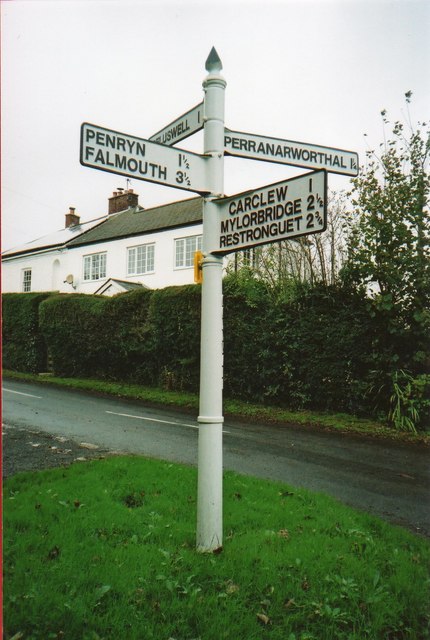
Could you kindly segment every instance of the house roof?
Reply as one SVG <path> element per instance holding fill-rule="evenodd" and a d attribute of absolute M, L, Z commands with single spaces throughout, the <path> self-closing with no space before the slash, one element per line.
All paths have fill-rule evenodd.
<path fill-rule="evenodd" d="M 134 208 L 109 216 L 104 223 L 90 230 L 68 243 L 69 247 L 80 246 L 120 238 L 154 232 L 166 229 L 201 223 L 203 214 L 203 200 L 201 196 L 148 209 Z"/>
<path fill-rule="evenodd" d="M 106 216 L 100 218 L 68 227 L 54 232 L 27 243 L 2 252 L 2 258 L 6 258 L 23 254 L 31 253 L 56 247 L 61 247 L 85 233 L 89 230 L 101 224 L 106 220 Z"/>
<path fill-rule="evenodd" d="M 102 294 L 109 289 L 112 285 L 116 285 L 125 292 L 131 291 L 136 289 L 149 288 L 142 284 L 142 283 L 127 281 L 115 278 L 110 278 L 104 282 L 94 293 L 94 295 L 98 294 Z"/>
<path fill-rule="evenodd" d="M 63 246 L 72 247 L 81 246 L 114 239 L 154 232 L 161 230 L 201 223 L 203 214 L 203 200 L 200 196 L 193 198 L 155 207 L 149 209 L 133 208 L 63 229 L 57 231 L 20 246 L 2 252 L 2 258 L 7 258 Z"/>

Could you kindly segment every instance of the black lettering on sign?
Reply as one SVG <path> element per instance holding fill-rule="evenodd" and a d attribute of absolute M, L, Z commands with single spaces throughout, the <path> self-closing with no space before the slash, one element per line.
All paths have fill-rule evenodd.
<path fill-rule="evenodd" d="M 311 229 L 314 228 L 314 217 L 313 213 L 309 213 L 307 216 L 307 223 L 306 227 L 307 229 Z"/>
<path fill-rule="evenodd" d="M 308 202 L 307 211 L 313 211 L 315 208 L 314 204 L 315 202 L 315 198 L 312 194 L 308 196 L 307 201 Z"/>

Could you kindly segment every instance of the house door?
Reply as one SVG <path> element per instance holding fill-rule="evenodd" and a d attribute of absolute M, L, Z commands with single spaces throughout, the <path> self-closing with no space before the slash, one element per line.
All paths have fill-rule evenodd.
<path fill-rule="evenodd" d="M 60 262 L 57 258 L 53 263 L 52 270 L 52 290 L 55 291 L 59 291 L 61 287 Z"/>

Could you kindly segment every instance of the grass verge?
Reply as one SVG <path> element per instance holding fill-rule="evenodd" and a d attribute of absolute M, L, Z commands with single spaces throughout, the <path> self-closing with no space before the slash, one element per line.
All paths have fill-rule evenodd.
<path fill-rule="evenodd" d="M 341 413 L 325 413 L 309 411 L 293 411 L 281 408 L 253 404 L 242 401 L 224 398 L 224 417 L 265 423 L 290 424 L 299 425 L 305 428 L 311 427 L 340 432 L 387 439 L 395 441 L 421 444 L 430 446 L 430 434 L 426 433 L 415 434 L 397 431 L 382 423 Z M 199 399 L 197 394 L 166 390 L 157 388 L 118 382 L 111 382 L 92 379 L 62 378 L 50 375 L 21 373 L 8 370 L 3 370 L 3 376 L 7 378 L 99 393 L 119 397 L 138 400 L 153 406 L 172 407 L 183 410 L 198 412 Z"/>
<path fill-rule="evenodd" d="M 196 470 L 190 467 L 136 457 L 120 457 L 71 465 L 71 467 L 13 476 L 4 483 L 4 599 L 5 639 L 18 638 L 25 640 L 118 640 L 225 640 L 336 640 L 423 639 L 429 637 L 428 599 L 430 543 L 380 520 L 344 506 L 330 498 L 277 483 L 226 473 L 224 488 L 224 550 L 218 554 L 199 555 L 195 552 Z"/>

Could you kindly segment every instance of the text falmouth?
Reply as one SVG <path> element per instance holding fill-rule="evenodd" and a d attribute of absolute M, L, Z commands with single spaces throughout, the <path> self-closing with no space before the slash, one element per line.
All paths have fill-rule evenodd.
<path fill-rule="evenodd" d="M 86 143 L 90 142 L 96 145 L 106 147 L 103 149 L 85 145 L 85 160 L 106 166 L 121 171 L 125 171 L 162 180 L 167 180 L 167 167 L 156 163 L 138 159 L 126 155 L 131 153 L 145 157 L 146 144 L 141 142 L 117 135 L 86 129 Z M 115 149 L 124 152 L 123 154 L 111 152 L 105 149 L 108 148 Z"/>

